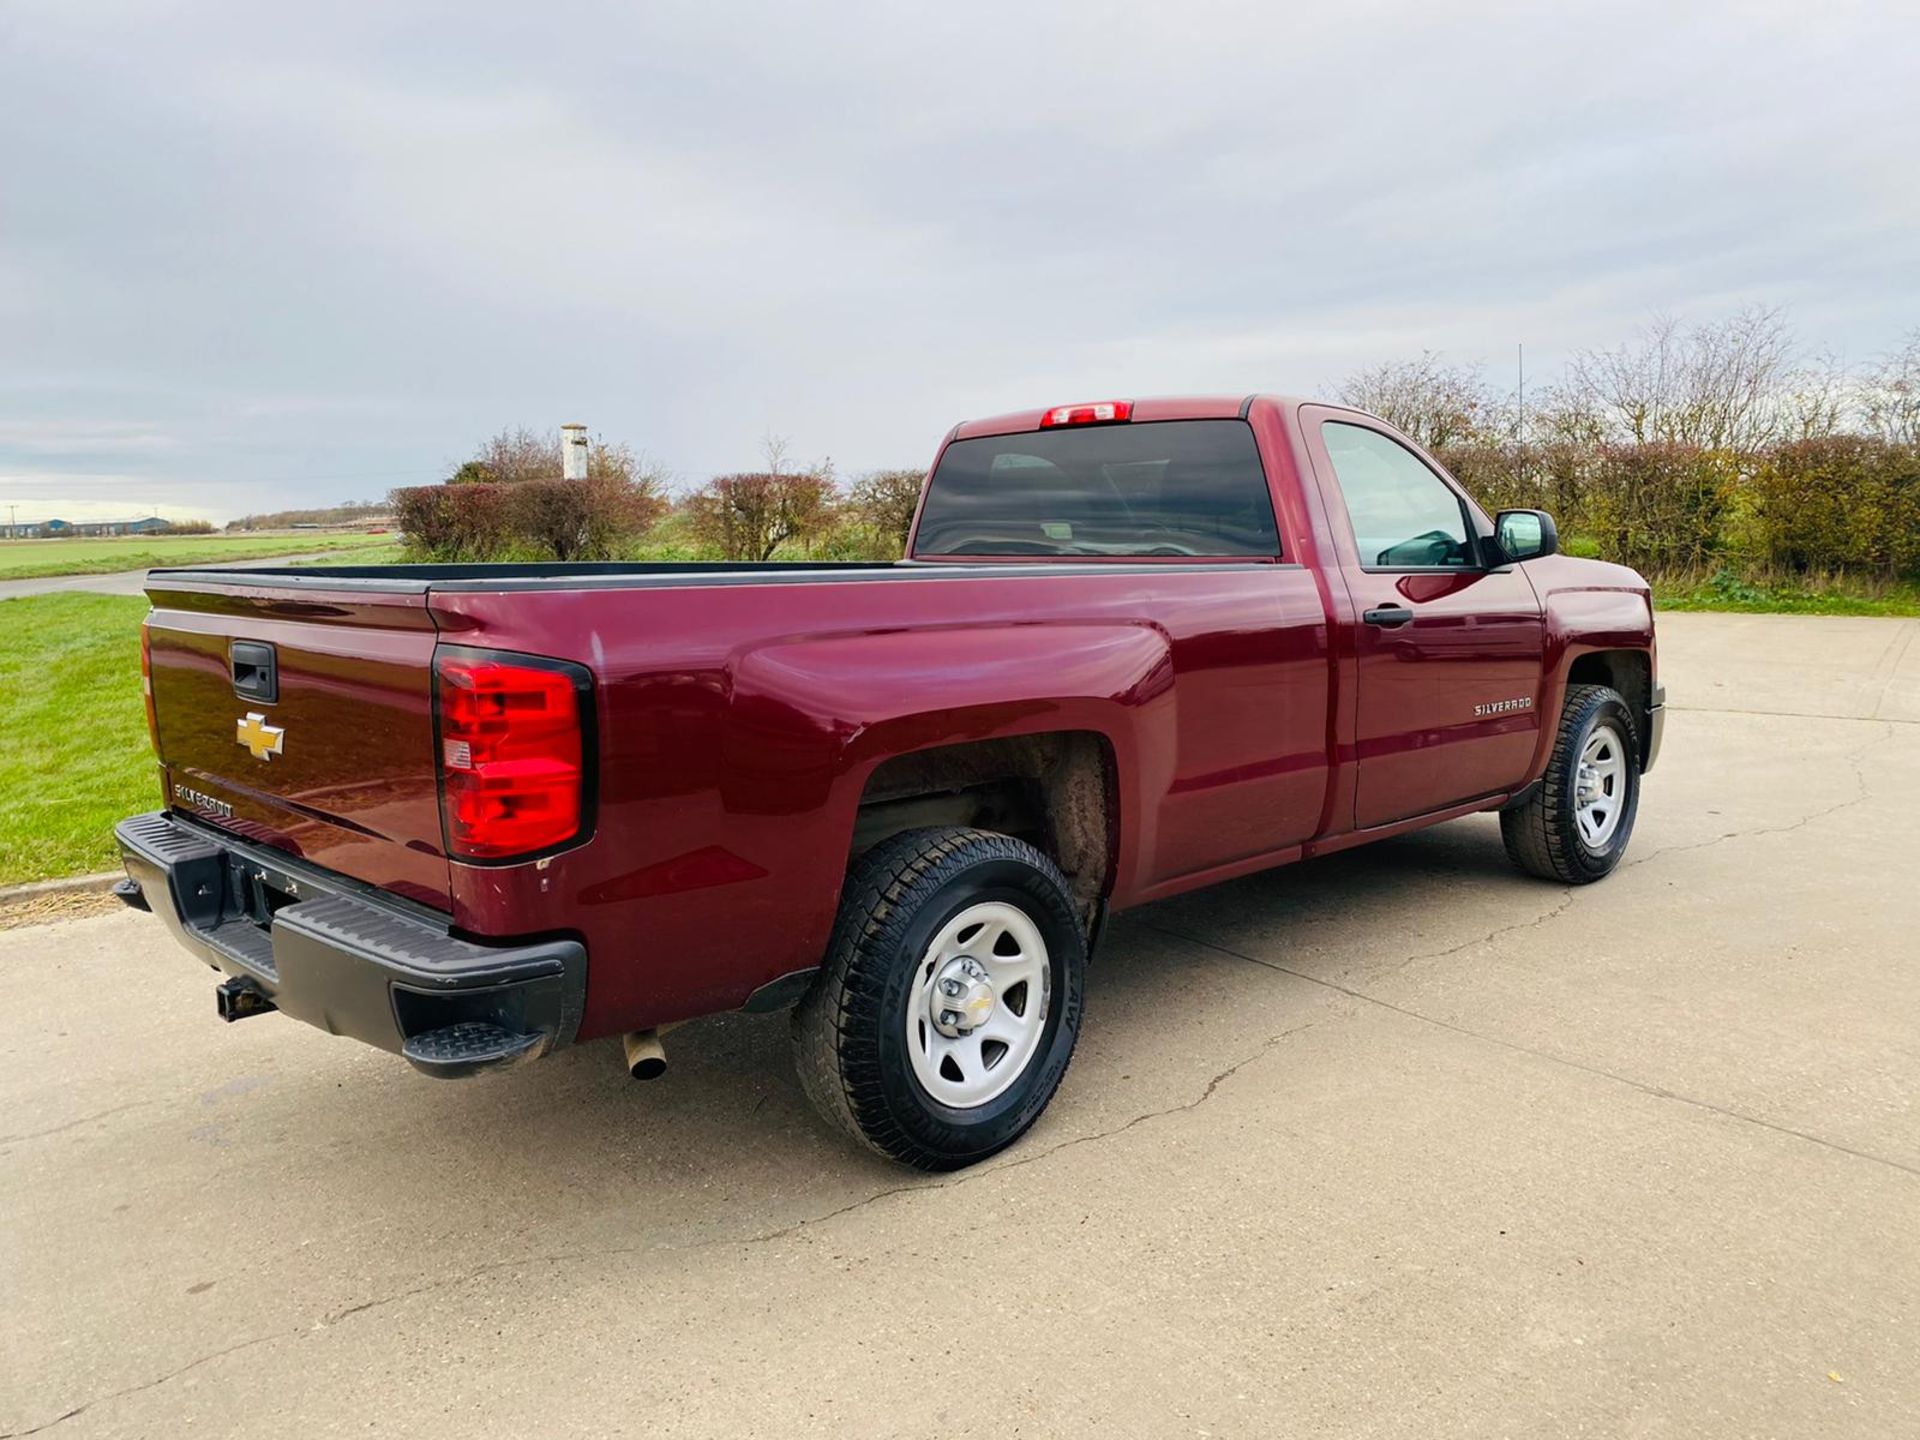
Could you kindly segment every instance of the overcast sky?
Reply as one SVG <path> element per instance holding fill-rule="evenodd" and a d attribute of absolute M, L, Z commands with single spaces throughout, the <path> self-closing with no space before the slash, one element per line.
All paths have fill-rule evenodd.
<path fill-rule="evenodd" d="M 1657 309 L 1706 320 L 1754 300 L 1785 306 L 1802 341 L 1866 360 L 1920 323 L 1920 5 L 1908 0 L 1610 4 L 953 4 L 260 4 L 0 1 L 0 502 L 29 517 L 163 511 L 212 517 L 366 496 L 437 479 L 501 425 L 582 421 L 694 480 L 752 463 L 768 431 L 847 470 L 923 463 L 954 420 L 1006 409 L 1149 392 L 1323 390 L 1360 364 L 1432 349 L 1509 374 L 1517 341 L 1539 374 L 1576 348 L 1617 343 Z"/>

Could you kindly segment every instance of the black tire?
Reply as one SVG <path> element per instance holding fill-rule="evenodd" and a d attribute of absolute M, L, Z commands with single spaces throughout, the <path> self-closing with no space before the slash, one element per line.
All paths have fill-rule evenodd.
<path fill-rule="evenodd" d="M 1507 853 L 1514 864 L 1529 874 L 1571 885 L 1591 883 L 1605 877 L 1617 866 L 1629 842 L 1637 812 L 1640 780 L 1638 740 L 1633 713 L 1620 694 L 1604 685 L 1572 685 L 1566 691 L 1554 746 L 1540 787 L 1525 803 L 1501 812 L 1501 825 Z M 1603 724 L 1613 727 L 1626 753 L 1618 782 L 1626 787 L 1616 824 L 1602 845 L 1591 844 L 1580 829 L 1576 799 L 1578 770 L 1582 752 L 1595 728 Z"/>
<path fill-rule="evenodd" d="M 1053 862 L 1032 846 L 1005 835 L 958 827 L 914 830 L 891 837 L 858 858 L 850 870 L 823 969 L 793 1015 L 795 1056 L 802 1087 L 825 1119 L 884 1156 L 927 1171 L 953 1170 L 981 1161 L 1012 1143 L 1033 1124 L 1059 1087 L 1073 1053 L 1082 1014 L 1086 942 L 1068 885 Z M 973 1108 L 953 1109 L 935 1099 L 917 1077 L 908 1047 L 907 1023 L 920 961 L 946 924 L 968 907 L 988 901 L 1010 903 L 1034 924 L 1046 944 L 1051 998 L 1031 1059 L 1005 1092 Z"/>

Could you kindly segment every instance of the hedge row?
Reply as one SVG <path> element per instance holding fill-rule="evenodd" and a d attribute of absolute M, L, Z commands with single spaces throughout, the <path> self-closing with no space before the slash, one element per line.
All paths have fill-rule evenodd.
<path fill-rule="evenodd" d="M 1675 444 L 1449 445 L 1436 453 L 1486 508 L 1539 507 L 1553 513 L 1564 538 L 1651 575 L 1694 578 L 1725 570 L 1747 580 L 1847 574 L 1880 581 L 1920 579 L 1920 448 L 1862 436 L 1836 435 L 1745 453 Z M 416 555 L 439 560 L 620 559 L 631 554 L 670 507 L 656 484 L 603 475 L 583 481 L 544 480 L 432 486 L 394 492 L 396 520 Z M 918 472 L 884 472 L 867 477 L 842 498 L 826 476 L 725 476 L 685 502 L 687 527 L 702 553 L 757 560 L 770 550 L 825 559 L 895 558 L 917 495 Z M 781 492 L 757 508 L 740 504 L 747 480 Z M 806 489 L 804 506 L 785 493 Z"/>
<path fill-rule="evenodd" d="M 1868 437 L 1843 435 L 1785 443 L 1750 455 L 1673 444 L 1447 448 L 1439 457 L 1487 508 L 1536 507 L 1552 511 L 1563 535 L 1590 539 L 1600 555 L 1652 574 L 1683 576 L 1730 568 L 1749 578 L 1850 573 L 1879 580 L 1920 579 L 1920 449 Z"/>

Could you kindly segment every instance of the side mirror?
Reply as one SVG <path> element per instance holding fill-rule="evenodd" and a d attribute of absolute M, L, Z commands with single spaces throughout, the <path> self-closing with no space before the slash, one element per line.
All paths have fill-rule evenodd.
<path fill-rule="evenodd" d="M 1557 529 L 1551 516 L 1545 511 L 1530 509 L 1500 511 L 1495 520 L 1495 540 L 1507 559 L 1517 562 L 1554 554 L 1558 550 Z"/>

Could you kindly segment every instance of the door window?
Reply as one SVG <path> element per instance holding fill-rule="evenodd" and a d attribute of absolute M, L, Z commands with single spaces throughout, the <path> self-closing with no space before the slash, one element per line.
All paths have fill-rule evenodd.
<path fill-rule="evenodd" d="M 1457 494 L 1409 450 L 1381 433 L 1359 425 L 1326 422 L 1321 431 L 1347 509 L 1362 566 L 1371 569 L 1473 569 L 1475 562 L 1464 508 Z"/>

